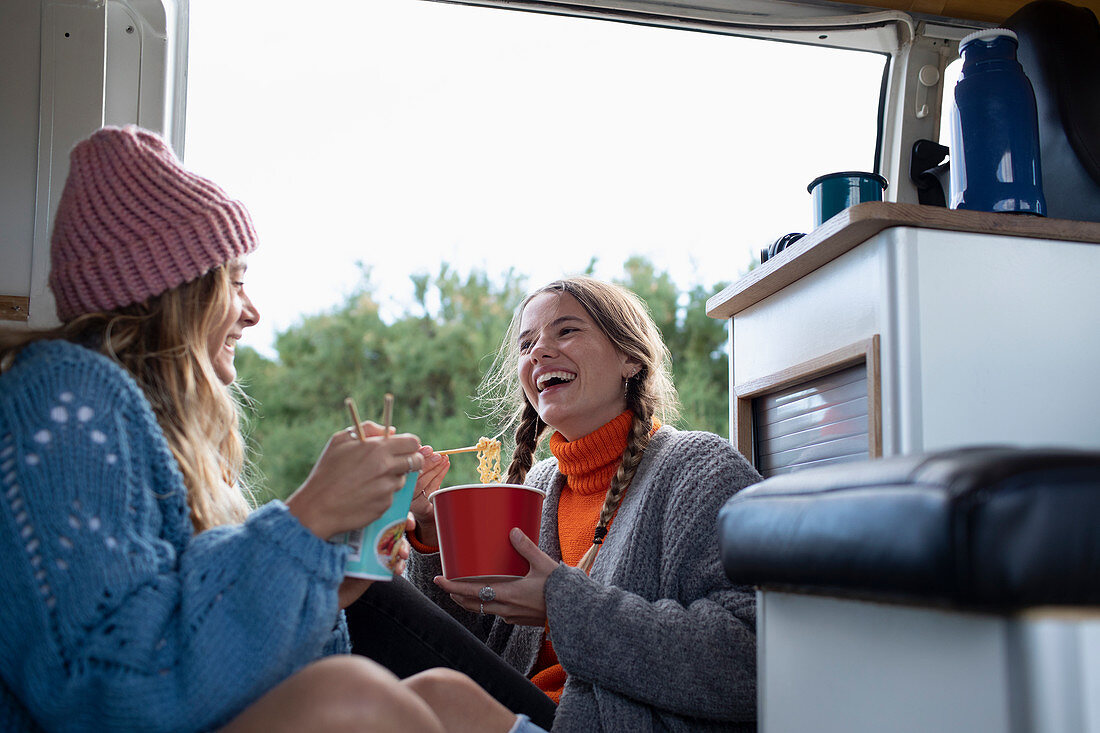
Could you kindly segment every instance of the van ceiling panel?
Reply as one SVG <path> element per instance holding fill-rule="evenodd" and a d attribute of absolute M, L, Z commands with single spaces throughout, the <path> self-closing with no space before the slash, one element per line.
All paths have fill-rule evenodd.
<path fill-rule="evenodd" d="M 1031 0 L 868 0 L 857 5 L 899 10 L 915 16 L 926 16 L 996 24 L 1000 23 L 1027 4 Z M 1100 0 L 1068 0 L 1073 5 L 1088 8 L 1100 17 Z M 820 0 L 821 5 L 842 5 L 828 0 Z"/>
<path fill-rule="evenodd" d="M 819 46 L 888 53 L 894 51 L 913 36 L 914 24 L 911 16 L 894 10 L 863 8 L 853 13 L 851 6 L 839 6 L 834 3 L 815 5 L 762 0 L 698 0 L 694 2 L 672 2 L 665 0 L 588 0 L 581 2 L 573 0 L 434 0 L 454 4 L 502 8 L 726 34 L 753 38 L 811 44 Z M 784 12 L 776 13 L 777 6 L 785 6 Z M 967 30 L 956 34 L 961 38 Z"/>
<path fill-rule="evenodd" d="M 644 15 L 710 19 L 718 21 L 786 25 L 793 21 L 839 16 L 850 16 L 887 9 L 903 12 L 919 19 L 954 22 L 960 26 L 979 27 L 1000 23 L 1030 0 L 864 0 L 858 3 L 836 2 L 829 0 L 521 0 L 456 0 L 460 4 L 481 5 L 569 14 L 591 15 L 593 10 L 603 17 L 610 17 L 610 11 L 629 16 Z M 1100 0 L 1071 0 L 1072 4 L 1088 8 L 1100 17 Z"/>

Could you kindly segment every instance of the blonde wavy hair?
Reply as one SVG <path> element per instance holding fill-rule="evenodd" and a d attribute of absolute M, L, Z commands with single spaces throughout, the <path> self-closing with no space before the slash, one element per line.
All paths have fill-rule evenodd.
<path fill-rule="evenodd" d="M 518 339 L 524 309 L 533 298 L 544 293 L 568 294 L 574 297 L 618 351 L 641 366 L 639 371 L 624 383 L 626 406 L 633 414 L 633 421 L 621 462 L 609 486 L 599 517 L 592 544 L 577 566 L 586 572 L 590 570 L 608 527 L 635 473 L 650 439 L 654 418 L 664 424 L 674 423 L 679 414 L 678 399 L 671 375 L 671 355 L 644 301 L 627 288 L 588 277 L 578 276 L 555 281 L 529 294 L 515 311 L 506 336 L 481 386 L 480 394 L 489 407 L 490 414 L 506 431 L 514 426 L 515 449 L 507 473 L 508 483 L 522 483 L 533 464 L 536 448 L 549 428 L 523 393 L 517 366 L 521 357 Z"/>
<path fill-rule="evenodd" d="M 205 275 L 144 302 L 110 311 L 81 315 L 55 329 L 0 333 L 0 370 L 6 369 L 22 347 L 42 339 L 62 339 L 93 347 L 123 366 L 134 378 L 148 400 L 184 477 L 193 528 L 196 533 L 215 526 L 242 522 L 250 511 L 246 481 L 246 451 L 240 428 L 242 403 L 246 398 L 236 385 L 225 386 L 215 374 L 208 347 L 209 334 L 221 325 L 230 309 L 233 284 L 228 264 L 216 267 Z"/>

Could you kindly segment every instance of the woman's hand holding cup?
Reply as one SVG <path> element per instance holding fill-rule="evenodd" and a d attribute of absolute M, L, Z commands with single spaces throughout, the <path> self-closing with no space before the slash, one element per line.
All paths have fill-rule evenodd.
<path fill-rule="evenodd" d="M 545 585 L 549 576 L 560 564 L 544 552 L 518 528 L 513 528 L 509 534 L 509 540 L 518 553 L 528 561 L 530 569 L 525 577 L 491 584 L 480 582 L 450 581 L 440 575 L 433 579 L 436 585 L 449 594 L 455 602 L 466 610 L 477 613 L 491 613 L 499 616 L 511 625 L 542 626 L 546 623 Z M 492 588 L 491 594 L 482 594 L 484 588 Z"/>
<path fill-rule="evenodd" d="M 341 609 L 346 608 L 357 599 L 373 584 L 374 580 L 350 576 L 346 576 L 338 589 L 338 602 Z M 401 538 L 398 554 L 399 559 L 393 571 L 395 576 L 404 574 L 405 569 L 410 553 L 410 547 L 406 539 Z"/>
<path fill-rule="evenodd" d="M 418 438 L 410 434 L 383 436 L 383 427 L 367 420 L 360 425 L 367 439 L 360 441 L 351 429 L 338 432 L 331 437 L 304 483 L 285 503 L 303 525 L 320 538 L 327 540 L 341 532 L 363 528 L 381 516 L 392 503 L 394 493 L 404 485 L 407 473 L 421 469 L 423 462 Z"/>

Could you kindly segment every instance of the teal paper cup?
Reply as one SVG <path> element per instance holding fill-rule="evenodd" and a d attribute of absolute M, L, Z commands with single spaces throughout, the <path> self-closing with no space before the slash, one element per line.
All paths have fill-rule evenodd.
<path fill-rule="evenodd" d="M 827 174 L 816 178 L 806 188 L 812 196 L 813 218 L 813 226 L 817 227 L 840 212 L 856 204 L 868 201 L 882 201 L 884 191 L 888 184 L 886 178 L 874 173 L 852 171 Z"/>
<path fill-rule="evenodd" d="M 394 495 L 392 504 L 383 515 L 363 529 L 344 533 L 334 538 L 334 542 L 346 544 L 348 552 L 345 576 L 382 581 L 392 580 L 398 560 L 398 552 L 405 529 L 407 517 L 417 482 L 418 472 L 411 472 L 407 476 L 404 486 Z"/>

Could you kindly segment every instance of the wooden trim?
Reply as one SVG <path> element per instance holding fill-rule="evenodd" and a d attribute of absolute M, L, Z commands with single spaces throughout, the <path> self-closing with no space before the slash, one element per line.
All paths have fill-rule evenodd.
<path fill-rule="evenodd" d="M 881 377 L 880 346 L 880 336 L 876 334 L 869 340 L 864 342 L 867 346 L 868 415 L 869 458 L 877 458 L 883 456 L 882 421 Z"/>
<path fill-rule="evenodd" d="M 0 295 L 0 320 L 19 321 L 27 321 L 29 316 L 29 297 Z"/>
<path fill-rule="evenodd" d="M 743 402 L 735 397 L 735 419 L 733 427 L 733 443 L 739 452 L 753 465 L 757 465 L 753 440 L 752 399 L 747 397 Z"/>
<path fill-rule="evenodd" d="M 1065 623 L 1090 622 L 1094 623 L 1100 620 L 1100 606 L 1035 606 L 1022 609 L 1018 614 L 1019 618 L 1027 622 L 1055 621 Z"/>
<path fill-rule="evenodd" d="M 1051 219 L 1032 216 L 947 209 L 940 207 L 884 202 L 864 202 L 842 211 L 707 301 L 707 314 L 714 318 L 729 318 L 809 274 L 888 228 L 905 227 L 989 234 L 1047 240 L 1100 244 L 1100 223 Z"/>
<path fill-rule="evenodd" d="M 818 357 L 767 376 L 736 385 L 733 391 L 735 417 L 733 427 L 733 443 L 745 457 L 755 464 L 752 423 L 752 402 L 754 398 L 773 392 L 862 363 L 867 365 L 868 415 L 868 456 L 873 458 L 882 456 L 882 419 L 880 349 L 880 336 L 876 334 L 870 338 L 846 346 Z"/>

